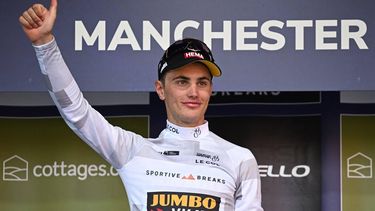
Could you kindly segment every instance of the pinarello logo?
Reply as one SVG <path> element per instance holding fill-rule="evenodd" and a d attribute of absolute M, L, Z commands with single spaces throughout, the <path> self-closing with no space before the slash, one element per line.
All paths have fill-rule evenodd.
<path fill-rule="evenodd" d="M 196 210 L 215 211 L 219 211 L 220 202 L 220 198 L 218 197 L 205 194 L 192 193 L 176 192 L 147 192 L 147 211 L 161 211 L 184 210 Z"/>

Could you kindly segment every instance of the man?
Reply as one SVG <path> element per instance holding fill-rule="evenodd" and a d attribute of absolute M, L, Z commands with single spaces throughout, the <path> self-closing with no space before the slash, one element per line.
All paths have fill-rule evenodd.
<path fill-rule="evenodd" d="M 147 139 L 136 134 L 111 125 L 106 121 L 104 117 L 94 110 L 84 98 L 63 59 L 57 45 L 52 32 L 57 10 L 57 0 L 52 0 L 49 10 L 39 4 L 34 5 L 22 14 L 19 20 L 27 36 L 34 45 L 41 70 L 47 80 L 49 91 L 63 118 L 76 134 L 116 168 L 126 188 L 131 211 L 144 210 L 152 211 L 167 210 L 183 210 L 262 211 L 261 203 L 260 180 L 256 160 L 250 151 L 226 141 L 209 131 L 208 124 L 204 117 L 212 91 L 212 76 L 221 76 L 221 70 L 214 62 L 211 52 L 204 43 L 194 39 L 185 39 L 174 43 L 165 52 L 158 66 L 158 73 L 159 79 L 155 83 L 156 92 L 165 103 L 167 114 L 167 126 L 156 139 Z"/>

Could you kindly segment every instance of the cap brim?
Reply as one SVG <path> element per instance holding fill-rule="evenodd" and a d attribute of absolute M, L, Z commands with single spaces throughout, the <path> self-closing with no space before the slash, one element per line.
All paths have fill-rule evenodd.
<path fill-rule="evenodd" d="M 212 75 L 212 76 L 217 77 L 221 76 L 222 73 L 220 69 L 215 63 L 205 60 L 197 60 L 194 62 L 200 62 L 207 66 L 207 67 L 210 71 Z"/>
<path fill-rule="evenodd" d="M 173 59 L 170 63 L 174 65 L 169 65 L 159 74 L 163 74 L 168 71 L 171 70 L 179 68 L 188 64 L 199 62 L 205 65 L 209 70 L 212 75 L 212 76 L 217 77 L 221 76 L 222 73 L 220 69 L 216 64 L 212 62 L 207 60 L 201 59 L 191 58 L 193 59 L 187 59 L 179 61 L 177 60 L 173 61 Z"/>

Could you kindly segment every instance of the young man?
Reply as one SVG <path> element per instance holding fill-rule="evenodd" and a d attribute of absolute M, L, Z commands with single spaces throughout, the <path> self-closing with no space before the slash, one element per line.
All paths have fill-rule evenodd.
<path fill-rule="evenodd" d="M 172 210 L 262 211 L 261 202 L 260 180 L 256 160 L 250 151 L 226 141 L 209 131 L 208 124 L 204 117 L 212 91 L 212 76 L 221 76 L 221 70 L 214 62 L 211 52 L 203 42 L 193 39 L 185 39 L 174 43 L 165 52 L 159 64 L 158 69 L 159 80 L 155 81 L 155 88 L 161 100 L 165 102 L 167 114 L 167 126 L 156 139 L 146 139 L 139 135 L 112 125 L 107 122 L 104 117 L 94 110 L 84 98 L 63 59 L 52 34 L 57 8 L 57 0 L 51 0 L 51 5 L 49 9 L 39 4 L 34 5 L 22 14 L 19 20 L 27 36 L 33 43 L 42 72 L 46 78 L 49 91 L 63 118 L 76 134 L 116 168 L 126 188 L 131 211 L 145 210 L 149 211 Z"/>

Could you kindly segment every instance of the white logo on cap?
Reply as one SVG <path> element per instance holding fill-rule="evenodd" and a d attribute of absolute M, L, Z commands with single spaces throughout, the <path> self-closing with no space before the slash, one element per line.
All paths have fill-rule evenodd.
<path fill-rule="evenodd" d="M 186 59 L 191 58 L 195 58 L 204 59 L 203 55 L 199 53 L 195 52 L 188 52 L 184 53 L 184 58 Z"/>
<path fill-rule="evenodd" d="M 188 47 L 187 50 L 195 52 L 201 51 L 196 49 L 190 48 Z"/>
<path fill-rule="evenodd" d="M 162 67 L 160 71 L 161 74 L 163 71 L 167 66 L 167 62 L 165 62 Z"/>

